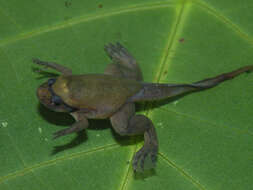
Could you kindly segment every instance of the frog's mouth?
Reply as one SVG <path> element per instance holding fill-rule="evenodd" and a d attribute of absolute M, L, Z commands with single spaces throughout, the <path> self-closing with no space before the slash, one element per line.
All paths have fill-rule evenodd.
<path fill-rule="evenodd" d="M 67 105 L 67 104 L 63 102 L 61 98 L 54 93 L 51 87 L 52 87 L 53 83 L 52 84 L 52 79 L 49 79 L 48 82 L 46 82 L 39 86 L 37 90 L 37 96 L 40 102 L 41 103 L 46 107 L 54 111 L 59 112 L 73 112 L 77 110 L 77 109 Z"/>
<path fill-rule="evenodd" d="M 51 101 L 52 97 L 52 94 L 50 92 L 49 87 L 46 81 L 45 83 L 44 83 L 38 87 L 37 92 L 37 96 L 40 102 L 44 105 L 49 108 L 51 108 L 51 106 L 53 106 Z"/>

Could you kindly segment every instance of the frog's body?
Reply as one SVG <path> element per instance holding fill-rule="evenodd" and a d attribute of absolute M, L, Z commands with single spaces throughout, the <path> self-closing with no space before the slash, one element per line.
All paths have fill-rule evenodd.
<path fill-rule="evenodd" d="M 142 85 L 138 81 L 119 77 L 115 77 L 111 75 L 101 74 L 88 74 L 86 75 L 76 75 L 60 76 L 52 86 L 53 91 L 58 95 L 62 95 L 61 98 L 66 104 L 71 106 L 80 110 L 84 109 L 89 111 L 84 112 L 84 114 L 88 119 L 92 118 L 101 119 L 108 118 L 114 114 L 122 105 L 126 103 L 129 98 L 135 94 L 141 89 Z"/>
<path fill-rule="evenodd" d="M 155 167 L 158 149 L 158 141 L 154 126 L 150 119 L 143 115 L 135 115 L 135 102 L 144 101 L 150 101 L 162 99 L 190 92 L 211 88 L 226 80 L 231 79 L 244 72 L 253 70 L 253 66 L 246 66 L 231 72 L 222 74 L 214 77 L 190 84 L 160 84 L 146 83 L 142 82 L 142 73 L 136 61 L 123 46 L 118 43 L 115 45 L 110 44 L 104 48 L 114 63 L 108 65 L 104 74 L 73 75 L 71 70 L 58 64 L 45 62 L 35 59 L 34 62 L 41 65 L 52 68 L 62 73 L 62 75 L 55 79 L 50 79 L 39 87 L 37 91 L 37 95 L 41 103 L 50 109 L 61 112 L 69 112 L 75 118 L 76 122 L 69 128 L 56 132 L 54 138 L 82 130 L 88 127 L 88 119 L 92 118 L 97 119 L 110 118 L 111 124 L 115 131 L 121 135 L 135 135 L 144 134 L 144 145 L 135 155 L 133 159 L 133 166 L 134 170 L 150 168 Z"/>

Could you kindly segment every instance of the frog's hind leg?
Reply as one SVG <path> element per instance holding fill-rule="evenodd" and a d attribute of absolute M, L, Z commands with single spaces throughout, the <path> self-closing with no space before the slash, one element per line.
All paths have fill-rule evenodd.
<path fill-rule="evenodd" d="M 127 49 L 123 47 L 120 43 L 112 44 L 111 43 L 105 46 L 105 50 L 109 57 L 112 59 L 113 63 L 108 65 L 105 71 L 105 74 L 108 74 L 120 77 L 128 78 L 133 79 L 138 81 L 142 81 L 143 80 L 142 75 L 142 73 L 134 57 L 129 53 Z"/>
<path fill-rule="evenodd" d="M 50 62 L 42 61 L 36 58 L 35 59 L 34 57 L 33 62 L 36 64 L 44 66 L 46 68 L 50 67 L 50 68 L 54 69 L 59 72 L 63 74 L 64 75 L 70 75 L 72 74 L 72 70 L 68 68 L 63 66 L 56 63 Z M 37 71 L 39 72 L 44 69 L 39 69 Z"/>
<path fill-rule="evenodd" d="M 145 116 L 143 115 L 135 115 L 135 108 L 133 103 L 129 103 L 125 105 L 121 108 L 121 109 L 112 116 L 111 116 L 110 120 L 114 129 L 118 134 L 122 135 L 126 135 L 130 136 L 135 135 L 139 135 L 144 134 L 144 144 L 142 148 L 136 153 L 133 159 L 133 167 L 134 171 L 142 171 L 146 169 L 154 168 L 156 164 L 158 148 L 158 141 L 155 129 L 153 124 L 151 120 Z"/>

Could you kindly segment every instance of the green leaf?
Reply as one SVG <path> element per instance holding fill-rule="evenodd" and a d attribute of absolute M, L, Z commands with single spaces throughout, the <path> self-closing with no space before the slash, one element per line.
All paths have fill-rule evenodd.
<path fill-rule="evenodd" d="M 46 80 L 32 70 L 34 66 L 31 60 L 35 57 L 43 60 L 54 61 L 72 68 L 75 73 L 102 73 L 110 60 L 103 51 L 103 47 L 106 43 L 119 41 L 130 50 L 139 62 L 146 82 L 179 83 L 196 81 L 238 68 L 252 63 L 253 2 L 248 0 L 211 0 L 169 0 L 165 1 L 149 0 L 144 1 L 106 0 L 97 1 L 79 0 L 54 1 L 50 0 L 24 1 L 16 0 L 0 2 L 0 141 L 0 190 L 31 189 L 51 190 L 58 189 L 108 189 L 112 190 L 141 189 L 182 189 L 186 190 L 193 189 L 252 189 L 253 167 L 253 102 L 252 98 L 253 88 L 253 74 L 244 74 L 233 80 L 224 83 L 212 89 L 174 99 L 161 106 L 157 106 L 144 112 L 155 124 L 160 144 L 157 169 L 141 174 L 134 174 L 130 163 L 134 153 L 142 144 L 142 139 L 137 138 L 120 137 L 111 130 L 109 121 L 91 121 L 91 127 L 84 133 L 70 135 L 54 141 L 51 139 L 52 133 L 70 125 L 73 121 L 70 116 L 48 110 L 39 105 L 35 92 L 37 87 Z"/>

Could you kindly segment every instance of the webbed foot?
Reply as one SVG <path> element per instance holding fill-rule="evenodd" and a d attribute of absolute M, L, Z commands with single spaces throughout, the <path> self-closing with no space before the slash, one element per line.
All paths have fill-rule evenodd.
<path fill-rule="evenodd" d="M 42 69 L 38 69 L 34 71 L 39 72 L 44 71 L 46 70 L 44 69 L 51 68 L 59 72 L 60 72 L 65 75 L 71 75 L 72 73 L 71 69 L 68 68 L 53 62 L 50 62 L 42 61 L 36 58 L 34 58 L 32 59 L 33 63 L 43 66 L 45 67 Z"/>
<path fill-rule="evenodd" d="M 41 72 L 45 72 L 48 67 L 48 65 L 44 64 L 46 63 L 42 61 L 37 58 L 34 58 L 32 59 L 33 63 L 43 66 L 45 67 L 41 68 L 38 68 L 34 69 L 34 71 L 40 73 Z"/>
<path fill-rule="evenodd" d="M 130 54 L 127 50 L 127 49 L 122 46 L 118 41 L 115 45 L 111 44 L 105 45 L 105 50 L 110 58 L 116 63 L 122 63 L 128 65 L 135 64 L 136 62 L 136 61 Z"/>
<path fill-rule="evenodd" d="M 155 168 L 156 164 L 157 158 L 158 147 L 155 145 L 151 145 L 151 144 L 149 145 L 144 145 L 135 155 L 133 159 L 133 168 L 135 172 L 138 171 L 143 172 L 145 170 Z"/>

